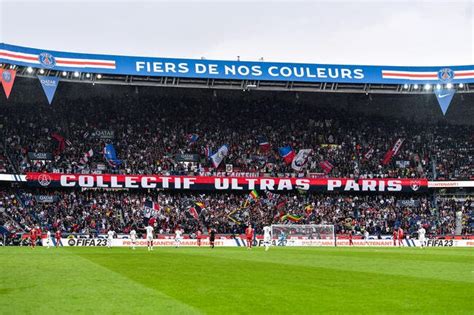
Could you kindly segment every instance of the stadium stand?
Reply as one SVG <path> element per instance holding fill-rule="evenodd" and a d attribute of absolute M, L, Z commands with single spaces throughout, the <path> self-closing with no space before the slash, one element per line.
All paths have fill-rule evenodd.
<path fill-rule="evenodd" d="M 291 146 L 296 152 L 300 149 L 312 149 L 307 165 L 299 173 L 318 173 L 322 176 L 371 178 L 375 177 L 449 179 L 469 179 L 473 177 L 474 130 L 472 125 L 451 124 L 444 121 L 415 121 L 404 118 L 376 116 L 370 114 L 348 115 L 348 110 L 297 102 L 290 103 L 264 98 L 254 100 L 206 98 L 188 98 L 184 96 L 100 97 L 84 100 L 64 100 L 62 104 L 53 107 L 41 106 L 37 104 L 9 106 L 0 116 L 4 137 L 4 149 L 0 171 L 7 172 L 50 171 L 57 170 L 70 173 L 86 170 L 128 174 L 192 174 L 225 171 L 225 164 L 231 164 L 236 171 L 264 173 L 279 176 L 296 172 L 278 155 L 278 147 Z M 229 155 L 217 170 L 213 167 L 206 155 L 217 150 L 223 144 L 229 145 Z M 103 152 L 106 143 L 113 144 L 122 163 L 118 166 L 105 163 Z M 385 165 L 380 161 L 398 139 L 405 139 L 398 155 Z M 53 155 L 52 161 L 32 161 L 27 155 L 32 152 L 46 152 Z M 199 154 L 194 163 L 181 163 L 175 157 L 180 154 Z M 96 132 L 108 132 L 113 134 L 108 140 Z M 268 146 L 259 145 L 259 139 L 264 139 Z M 329 162 L 330 168 L 323 167 L 323 162 Z M 5 163 L 9 157 L 11 164 Z"/>
<path fill-rule="evenodd" d="M 401 195 L 362 195 L 268 194 L 262 195 L 258 202 L 248 203 L 248 207 L 244 207 L 248 199 L 247 194 L 160 192 L 141 191 L 137 192 L 91 190 L 87 191 L 41 190 L 9 190 L 2 191 L 0 202 L 5 211 L 0 218 L 0 224 L 8 227 L 11 232 L 20 231 L 32 226 L 67 232 L 94 235 L 105 233 L 110 228 L 127 234 L 132 227 L 142 232 L 150 218 L 143 215 L 143 204 L 148 200 L 152 200 L 161 206 L 156 216 L 160 234 L 168 234 L 178 227 L 183 228 L 187 234 L 199 229 L 215 228 L 219 233 L 232 234 L 242 233 L 245 226 L 240 223 L 252 222 L 259 233 L 265 224 L 281 222 L 315 224 L 335 224 L 337 234 L 343 234 L 353 231 L 360 234 L 367 229 L 371 235 L 386 235 L 391 233 L 394 227 L 401 227 L 409 233 L 415 233 L 419 224 L 424 226 L 429 235 L 455 235 L 456 212 L 462 211 L 462 235 L 472 234 L 474 224 L 474 201 L 468 199 L 460 200 L 441 198 L 434 199 L 428 195 L 415 196 Z M 188 209 L 196 206 L 196 202 L 201 204 L 199 217 L 195 218 L 189 215 Z M 40 202 L 38 196 L 50 196 L 55 202 Z"/>
<path fill-rule="evenodd" d="M 160 235 L 166 235 L 179 226 L 188 234 L 214 227 L 218 233 L 231 235 L 243 233 L 246 224 L 251 223 L 259 234 L 265 224 L 290 223 L 335 225 L 335 232 L 342 236 L 352 232 L 359 236 L 366 230 L 372 235 L 390 235 L 394 228 L 401 227 L 410 235 L 422 224 L 431 237 L 459 236 L 468 238 L 474 227 L 474 205 L 470 190 L 456 191 L 449 197 L 442 191 L 413 189 L 410 193 L 357 193 L 273 192 L 261 191 L 258 200 L 250 200 L 247 192 L 172 191 L 138 189 L 32 188 L 19 178 L 31 172 L 63 174 L 95 174 L 225 176 L 296 178 L 348 178 L 353 180 L 380 178 L 462 181 L 474 179 L 474 132 L 472 95 L 467 92 L 456 97 L 446 116 L 442 116 L 435 96 L 334 93 L 240 91 L 97 85 L 62 82 L 52 106 L 45 105 L 41 86 L 24 72 L 15 83 L 15 89 L 27 91 L 1 104 L 0 121 L 0 174 L 14 174 L 13 183 L 2 182 L 0 224 L 13 235 L 21 235 L 36 226 L 69 234 L 98 235 L 112 229 L 119 233 L 128 233 L 133 227 L 141 233 L 151 217 L 157 216 L 156 228 Z M 308 149 L 308 156 L 297 169 L 283 157 L 289 148 L 290 155 Z M 224 144 L 229 148 L 221 163 L 214 165 L 211 158 Z M 144 215 L 147 202 L 160 208 L 152 215 Z M 386 156 L 398 143 L 401 148 L 392 156 Z M 193 216 L 190 209 L 201 210 Z"/>

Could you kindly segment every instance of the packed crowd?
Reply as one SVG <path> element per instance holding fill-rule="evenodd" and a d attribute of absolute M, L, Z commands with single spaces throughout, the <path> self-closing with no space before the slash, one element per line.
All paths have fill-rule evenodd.
<path fill-rule="evenodd" d="M 279 176 L 295 172 L 277 152 L 280 147 L 291 146 L 296 153 L 301 149 L 313 149 L 301 173 L 316 173 L 320 176 L 343 177 L 424 177 L 442 179 L 466 179 L 474 177 L 474 127 L 441 123 L 434 124 L 362 115 L 309 104 L 288 104 L 271 99 L 261 99 L 247 102 L 215 99 L 155 96 L 147 97 L 94 98 L 86 101 L 76 100 L 62 101 L 51 107 L 35 105 L 11 106 L 1 110 L 0 123 L 3 139 L 0 149 L 0 172 L 52 171 L 77 172 L 101 170 L 105 172 L 136 174 L 212 172 L 225 170 L 226 164 L 231 164 L 234 171 L 259 172 Z M 214 153 L 224 144 L 229 145 L 229 153 L 216 171 L 208 157 L 210 152 Z M 122 165 L 108 165 L 103 156 L 105 143 L 113 144 Z M 405 139 L 400 150 L 386 166 L 380 161 L 398 139 Z M 176 154 L 199 153 L 199 162 L 186 164 L 175 160 Z M 48 152 L 53 154 L 52 161 L 35 161 L 28 157 L 29 152 Z M 113 131 L 113 136 L 107 140 L 97 135 L 97 131 Z M 333 168 L 323 168 L 321 162 L 328 162 Z M 262 140 L 268 141 L 269 147 L 261 146 Z"/>
<path fill-rule="evenodd" d="M 264 225 L 288 223 L 303 224 L 334 224 L 337 233 L 361 233 L 366 230 L 372 235 L 389 235 L 395 227 L 401 227 L 409 233 L 415 233 L 421 224 L 432 235 L 455 235 L 457 213 L 461 214 L 462 234 L 472 234 L 474 225 L 474 200 L 465 199 L 461 202 L 448 199 L 431 200 L 428 195 L 405 196 L 351 195 L 275 194 L 263 194 L 256 200 L 252 200 L 247 193 L 234 194 L 218 193 L 194 194 L 179 192 L 112 191 L 42 190 L 37 189 L 28 191 L 14 190 L 5 190 L 0 193 L 0 208 L 4 209 L 0 214 L 0 226 L 4 225 L 13 232 L 27 230 L 34 226 L 71 233 L 100 234 L 112 229 L 119 233 L 128 233 L 132 228 L 142 231 L 152 217 L 156 218 L 156 229 L 158 233 L 167 234 L 180 227 L 187 233 L 192 233 L 198 229 L 206 230 L 211 227 L 216 229 L 218 233 L 242 233 L 246 225 L 251 223 L 259 234 Z M 159 206 L 152 211 L 145 208 L 147 201 Z M 191 208 L 197 210 L 198 217 L 191 215 Z M 54 199 L 42 198 L 48 196 Z"/>

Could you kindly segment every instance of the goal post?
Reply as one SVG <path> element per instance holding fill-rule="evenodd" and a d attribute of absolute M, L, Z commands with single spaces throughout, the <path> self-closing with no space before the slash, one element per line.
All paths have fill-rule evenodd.
<path fill-rule="evenodd" d="M 275 245 L 280 246 L 336 246 L 336 238 L 334 225 L 323 225 L 309 224 L 305 225 L 293 224 L 278 224 L 274 225 L 271 225 L 272 231 L 272 237 L 275 242 Z"/>

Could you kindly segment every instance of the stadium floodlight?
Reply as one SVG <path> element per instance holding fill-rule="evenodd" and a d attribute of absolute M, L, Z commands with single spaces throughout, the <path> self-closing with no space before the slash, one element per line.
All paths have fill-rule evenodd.
<path fill-rule="evenodd" d="M 463 83 L 459 83 L 459 88 L 463 88 L 464 86 L 464 84 Z"/>
<path fill-rule="evenodd" d="M 45 73 L 44 69 L 40 69 L 39 72 L 40 74 L 44 74 Z"/>
<path fill-rule="evenodd" d="M 453 87 L 452 83 L 447 83 L 446 87 L 448 88 L 446 89 L 451 89 Z"/>
<path fill-rule="evenodd" d="M 416 90 L 417 90 L 419 86 L 417 85 L 419 84 L 414 84 L 413 88 Z"/>
<path fill-rule="evenodd" d="M 404 86 L 404 89 L 408 89 L 409 87 L 409 85 L 408 84 L 404 84 L 403 88 Z"/>
<path fill-rule="evenodd" d="M 79 77 L 79 72 L 75 71 L 74 73 L 74 77 L 77 77 L 75 78 Z"/>
<path fill-rule="evenodd" d="M 15 67 L 15 65 L 10 65 L 10 69 L 14 69 Z"/>
<path fill-rule="evenodd" d="M 65 72 L 64 70 L 62 73 L 62 76 L 66 76 L 67 74 L 66 70 Z"/>
<path fill-rule="evenodd" d="M 90 76 L 90 73 L 86 73 L 86 78 L 90 78 L 91 74 Z"/>
<path fill-rule="evenodd" d="M 431 89 L 431 85 L 429 84 L 425 84 L 424 87 L 425 90 L 430 90 Z"/>
<path fill-rule="evenodd" d="M 96 78 L 99 79 L 103 78 L 102 77 L 102 75 L 101 74 L 97 74 Z"/>
<path fill-rule="evenodd" d="M 441 89 L 441 85 L 439 84 L 437 84 L 436 87 L 437 90 L 440 90 Z"/>
<path fill-rule="evenodd" d="M 32 67 L 28 67 L 27 70 L 28 73 L 32 73 L 33 72 L 33 68 Z"/>

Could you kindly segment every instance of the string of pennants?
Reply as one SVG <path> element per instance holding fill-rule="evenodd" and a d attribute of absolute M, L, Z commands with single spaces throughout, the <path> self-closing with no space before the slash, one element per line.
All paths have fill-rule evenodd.
<path fill-rule="evenodd" d="M 50 76 L 45 76 L 37 75 L 46 96 L 49 104 L 51 105 L 60 80 L 60 77 Z M 8 99 L 11 93 L 16 76 L 16 70 L 12 69 L 0 69 L 0 80 L 7 99 Z M 434 91 L 442 112 L 444 116 L 447 111 L 455 93 L 455 89 L 451 89 L 441 88 Z"/>
<path fill-rule="evenodd" d="M 49 104 L 51 105 L 57 88 L 59 83 L 60 78 L 53 76 L 45 76 L 37 75 L 39 80 L 47 98 Z M 0 69 L 0 81 L 2 85 L 7 99 L 8 99 L 11 93 L 14 83 L 16 76 L 16 70 L 12 69 Z"/>

